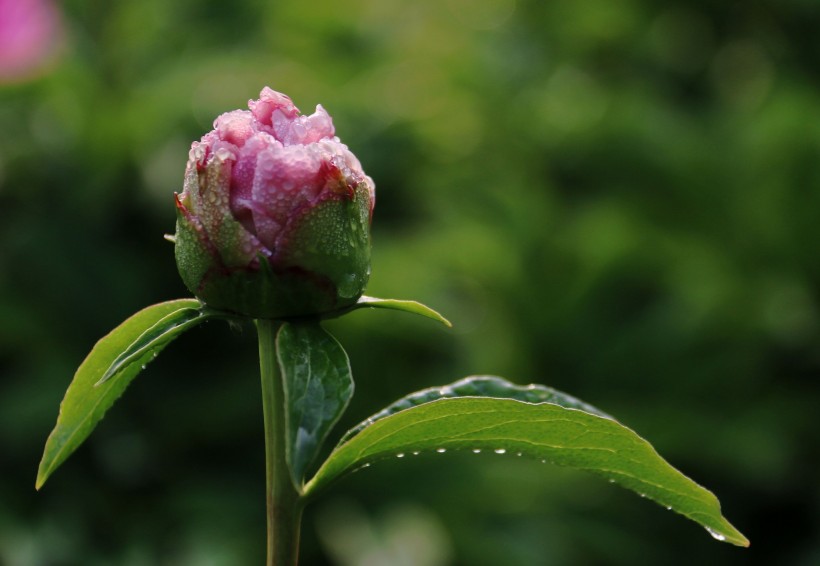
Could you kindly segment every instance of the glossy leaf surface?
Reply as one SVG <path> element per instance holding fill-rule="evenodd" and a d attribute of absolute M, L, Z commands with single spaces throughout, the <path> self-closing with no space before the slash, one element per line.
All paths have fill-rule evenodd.
<path fill-rule="evenodd" d="M 538 384 L 532 384 L 524 386 L 518 385 L 496 376 L 471 376 L 445 386 L 429 388 L 412 393 L 396 401 L 347 432 L 340 442 L 345 442 L 375 422 L 403 410 L 439 399 L 459 397 L 486 397 L 511 399 L 532 403 L 550 402 L 566 408 L 575 408 L 607 418 L 612 418 L 598 409 L 572 396 L 549 387 Z"/>
<path fill-rule="evenodd" d="M 701 524 L 717 539 L 747 547 L 748 540 L 722 516 L 719 502 L 713 494 L 676 470 L 661 457 L 648 442 L 615 420 L 574 408 L 568 408 L 552 403 L 530 403 L 512 399 L 463 397 L 440 399 L 408 408 L 377 420 L 338 446 L 306 487 L 306 494 L 311 495 L 323 489 L 335 479 L 378 460 L 427 451 L 441 452 L 462 449 L 493 451 L 499 454 L 521 454 L 531 458 L 588 471 L 618 483 Z"/>
<path fill-rule="evenodd" d="M 300 488 L 306 471 L 317 455 L 324 440 L 347 406 L 353 394 L 354 385 L 347 355 L 339 343 L 317 322 L 289 322 L 283 324 L 278 333 L 276 343 L 278 361 L 284 384 L 286 416 L 287 457 L 294 485 Z"/>
<path fill-rule="evenodd" d="M 133 315 L 103 338 L 99 340 L 77 370 L 61 404 L 56 425 L 48 438 L 38 472 L 36 486 L 38 490 L 49 477 L 88 436 L 133 379 L 166 345 L 187 329 L 205 320 L 209 316 L 201 310 L 199 301 L 192 299 L 180 299 L 152 305 Z"/>

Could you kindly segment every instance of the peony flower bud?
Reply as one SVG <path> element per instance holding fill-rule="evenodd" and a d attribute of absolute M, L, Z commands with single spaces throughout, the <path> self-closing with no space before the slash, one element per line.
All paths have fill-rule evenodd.
<path fill-rule="evenodd" d="M 375 198 L 373 180 L 365 175 L 358 160 L 335 135 L 331 118 L 320 105 L 312 115 L 301 115 L 288 97 L 265 87 L 257 100 L 249 100 L 250 111 L 238 110 L 223 114 L 215 120 L 213 130 L 191 145 L 182 194 L 177 194 L 176 261 L 184 283 L 196 296 L 211 307 L 257 318 L 283 318 L 320 314 L 354 304 L 364 291 L 370 272 L 370 224 Z"/>

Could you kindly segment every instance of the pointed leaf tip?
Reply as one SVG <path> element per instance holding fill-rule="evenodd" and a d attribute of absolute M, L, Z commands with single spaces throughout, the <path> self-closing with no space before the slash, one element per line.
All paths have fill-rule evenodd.
<path fill-rule="evenodd" d="M 421 303 L 411 300 L 384 299 L 366 296 L 362 296 L 357 303 L 348 308 L 347 310 L 354 310 L 362 308 L 376 308 L 402 311 L 423 316 L 439 322 L 450 328 L 453 326 L 451 322 L 438 312 L 431 308 Z"/>
<path fill-rule="evenodd" d="M 544 395 L 554 395 L 554 399 L 532 402 L 526 398 L 527 389 L 505 383 L 498 378 L 473 378 L 473 382 L 465 381 L 435 391 L 427 390 L 408 396 L 368 419 L 343 439 L 305 488 L 305 495 L 312 497 L 338 478 L 380 459 L 392 458 L 399 454 L 466 449 L 521 455 L 594 473 L 630 489 L 700 524 L 717 540 L 748 547 L 749 541 L 722 516 L 719 502 L 713 494 L 678 471 L 662 458 L 648 442 L 612 418 L 581 408 L 578 400 L 545 388 Z M 506 398 L 481 396 L 492 390 Z M 456 389 L 464 391 L 465 396 L 458 398 Z"/>
<path fill-rule="evenodd" d="M 152 305 L 133 315 L 97 342 L 78 369 L 61 403 L 56 425 L 48 437 L 38 470 L 35 488 L 39 490 L 51 475 L 84 441 L 138 373 L 172 340 L 191 325 L 206 319 L 211 315 L 192 316 L 192 312 L 198 312 L 202 305 L 195 299 L 181 299 Z M 107 387 L 94 387 L 106 374 L 109 379 Z M 163 320 L 174 321 L 174 325 L 163 327 L 158 326 Z M 182 316 L 183 323 L 177 324 L 176 315 Z"/>

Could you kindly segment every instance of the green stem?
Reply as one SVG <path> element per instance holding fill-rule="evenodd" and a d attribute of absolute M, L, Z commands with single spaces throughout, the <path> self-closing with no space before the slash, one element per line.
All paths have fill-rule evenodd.
<path fill-rule="evenodd" d="M 283 384 L 279 374 L 276 355 L 275 338 L 280 323 L 270 320 L 258 319 L 256 323 L 258 333 L 265 433 L 267 524 L 267 566 L 296 566 L 298 559 L 300 526 L 302 511 L 300 496 L 293 484 L 286 459 L 285 416 L 285 402 Z"/>

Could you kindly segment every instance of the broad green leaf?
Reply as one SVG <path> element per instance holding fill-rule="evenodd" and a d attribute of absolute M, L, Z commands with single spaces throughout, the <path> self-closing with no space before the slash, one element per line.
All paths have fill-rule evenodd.
<path fill-rule="evenodd" d="M 286 454 L 294 486 L 301 486 L 307 468 L 316 457 L 324 440 L 347 406 L 353 394 L 354 385 L 347 355 L 340 344 L 317 322 L 288 322 L 283 324 L 278 333 L 276 343 L 278 363 L 282 374 L 285 394 L 287 447 Z"/>
<path fill-rule="evenodd" d="M 356 304 L 341 310 L 341 313 L 333 313 L 334 316 L 362 308 L 373 308 L 388 309 L 402 311 L 424 316 L 442 323 L 451 328 L 452 324 L 438 312 L 416 301 L 409 300 L 383 299 L 373 297 L 361 296 Z"/>
<path fill-rule="evenodd" d="M 187 329 L 211 316 L 201 309 L 199 301 L 192 299 L 180 299 L 153 305 L 142 310 L 130 317 L 98 342 L 77 370 L 61 404 L 56 426 L 48 437 L 36 480 L 36 489 L 40 488 L 48 478 L 89 435 L 107 411 L 137 374 L 173 339 Z M 102 379 L 109 374 L 107 381 Z M 96 386 L 102 380 L 106 382 Z"/>
<path fill-rule="evenodd" d="M 531 403 L 510 399 L 464 397 L 460 398 L 444 398 L 406 409 L 377 420 L 337 447 L 305 488 L 305 495 L 313 495 L 341 476 L 379 460 L 428 451 L 442 451 L 464 449 L 494 451 L 498 453 L 516 454 L 592 472 L 633 490 L 701 524 L 717 539 L 746 547 L 749 541 L 723 517 L 716 497 L 668 464 L 650 444 L 630 429 L 609 418 L 551 403 Z"/>
<path fill-rule="evenodd" d="M 449 385 L 421 390 L 407 395 L 378 412 L 347 432 L 341 440 L 340 444 L 345 442 L 375 422 L 402 410 L 443 398 L 468 397 L 485 397 L 511 399 L 531 403 L 549 402 L 567 408 L 575 408 L 607 418 L 613 418 L 598 409 L 572 396 L 549 387 L 538 384 L 532 384 L 524 386 L 517 385 L 497 376 L 470 376 Z"/>

